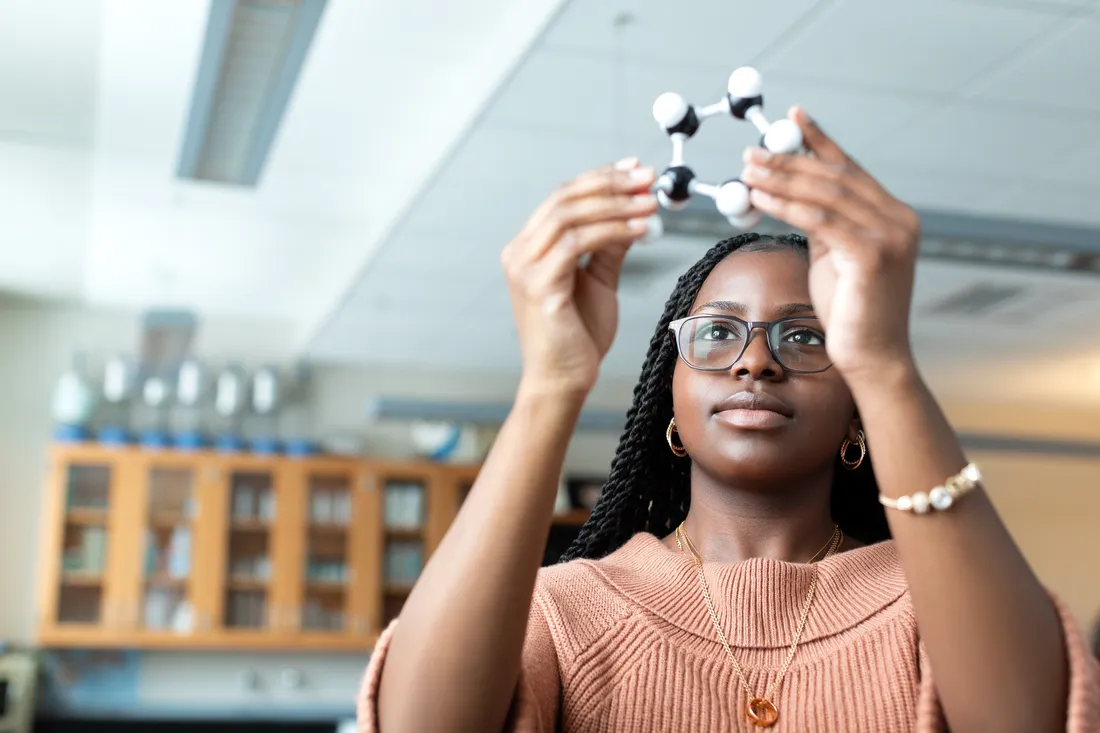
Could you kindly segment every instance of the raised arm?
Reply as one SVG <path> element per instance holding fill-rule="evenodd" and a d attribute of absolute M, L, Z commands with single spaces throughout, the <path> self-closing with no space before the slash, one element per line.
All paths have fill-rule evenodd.
<path fill-rule="evenodd" d="M 893 498 L 931 490 L 965 467 L 966 460 L 957 438 L 914 366 L 909 342 L 908 323 L 920 226 L 915 212 L 891 196 L 798 109 L 792 114 L 814 156 L 770 156 L 757 149 L 746 153 L 746 182 L 755 187 L 752 200 L 762 210 L 809 232 L 811 251 L 811 293 L 816 310 L 826 325 L 828 351 L 851 388 L 866 432 L 880 491 Z M 926 648 L 943 711 L 952 733 L 1028 731 L 1095 730 L 1099 692 L 1091 663 L 1084 661 L 1079 636 L 1070 624 L 1067 645 L 1058 611 L 1031 570 L 983 490 L 961 497 L 950 510 L 918 514 L 887 510 L 911 591 L 919 631 Z M 1078 673 L 1070 683 L 1071 661 Z"/>
<path fill-rule="evenodd" d="M 516 687 L 533 588 L 547 538 L 566 447 L 583 404 L 617 329 L 617 280 L 626 251 L 646 230 L 646 218 L 656 210 L 656 201 L 646 193 L 655 173 L 630 160 L 583 175 L 556 191 L 534 214 L 503 255 L 525 367 L 514 405 L 464 505 L 407 600 L 389 643 L 378 694 L 379 728 L 386 733 L 503 730 Z"/>

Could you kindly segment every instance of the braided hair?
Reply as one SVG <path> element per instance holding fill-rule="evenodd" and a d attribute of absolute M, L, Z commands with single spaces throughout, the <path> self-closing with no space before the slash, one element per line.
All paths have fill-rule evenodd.
<path fill-rule="evenodd" d="M 561 562 L 579 558 L 598 559 L 616 550 L 638 532 L 647 531 L 664 537 L 686 518 L 690 499 L 690 459 L 674 457 L 665 440 L 665 431 L 673 413 L 672 378 L 678 355 L 677 347 L 666 331 L 668 322 L 687 316 L 705 279 L 719 263 L 733 252 L 791 250 L 808 257 L 807 240 L 799 235 L 770 236 L 750 233 L 720 241 L 681 277 L 668 300 L 650 344 L 626 419 L 626 424 L 611 464 L 609 477 L 588 521 L 584 524 L 577 539 L 561 557 Z M 845 533 L 869 544 L 890 538 L 890 534 L 869 460 L 852 472 L 842 467 L 838 452 L 831 499 L 832 517 Z"/>

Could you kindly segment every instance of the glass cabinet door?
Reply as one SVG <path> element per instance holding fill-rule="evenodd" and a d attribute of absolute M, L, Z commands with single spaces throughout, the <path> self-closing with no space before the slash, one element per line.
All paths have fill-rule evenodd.
<path fill-rule="evenodd" d="M 351 525 L 353 509 L 353 476 L 347 473 L 332 473 L 310 472 L 306 482 L 306 510 L 308 514 L 303 573 L 305 589 L 299 622 L 301 631 L 343 633 L 349 629 L 348 611 L 352 568 Z"/>
<path fill-rule="evenodd" d="M 229 471 L 228 512 L 229 520 L 226 565 L 226 584 L 223 608 L 222 627 L 228 630 L 268 628 L 269 623 L 269 610 L 272 575 L 272 554 L 274 523 L 277 506 L 272 472 L 268 470 L 251 469 Z"/>
<path fill-rule="evenodd" d="M 397 617 L 425 562 L 425 521 L 427 514 L 427 486 L 423 479 L 390 478 L 383 483 L 383 526 L 385 539 L 383 553 L 383 626 Z"/>
<path fill-rule="evenodd" d="M 113 468 L 105 463 L 74 463 L 64 467 L 64 506 L 60 578 L 55 607 L 51 612 L 58 625 L 103 625 L 109 620 L 105 618 L 106 573 L 109 538 L 109 519 L 113 498 L 111 489 Z"/>
<path fill-rule="evenodd" d="M 181 634 L 192 633 L 194 626 L 194 611 L 190 594 L 195 561 L 193 522 L 197 506 L 195 467 L 149 466 L 146 475 L 147 496 L 144 523 L 144 554 L 142 558 L 142 572 L 143 584 L 140 613 L 141 627 L 153 631 L 168 631 Z"/>

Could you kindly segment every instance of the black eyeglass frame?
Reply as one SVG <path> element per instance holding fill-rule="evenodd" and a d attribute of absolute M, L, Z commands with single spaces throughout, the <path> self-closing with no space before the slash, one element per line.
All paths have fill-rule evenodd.
<path fill-rule="evenodd" d="M 672 335 L 677 351 L 678 356 L 689 368 L 699 371 L 717 372 L 729 370 L 740 361 L 752 340 L 752 333 L 759 328 L 764 331 L 767 347 L 773 359 L 786 371 L 799 374 L 813 374 L 825 372 L 833 366 L 831 361 L 826 367 L 814 370 L 796 369 L 787 366 L 777 352 L 773 342 L 772 331 L 777 327 L 789 322 L 814 320 L 820 322 L 815 316 L 787 316 L 771 321 L 748 321 L 733 315 L 698 314 L 674 320 L 667 325 Z M 681 328 L 688 322 L 702 319 L 715 319 L 735 321 L 746 326 L 746 337 L 741 349 L 736 356 L 727 366 L 706 368 L 693 365 L 684 355 L 680 337 Z"/>

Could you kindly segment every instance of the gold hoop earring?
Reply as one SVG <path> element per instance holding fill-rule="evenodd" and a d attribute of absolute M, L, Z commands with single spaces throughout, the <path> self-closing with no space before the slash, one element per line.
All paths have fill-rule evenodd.
<path fill-rule="evenodd" d="M 867 449 L 864 432 L 860 429 L 857 434 L 857 441 L 860 452 L 859 457 L 854 461 L 847 458 L 848 450 L 852 444 L 848 439 L 843 440 L 840 450 L 840 459 L 845 468 L 851 471 L 858 469 L 862 464 L 867 454 Z"/>
<path fill-rule="evenodd" d="M 687 450 L 682 444 L 678 445 L 673 443 L 673 433 L 678 432 L 675 423 L 675 418 L 673 417 L 668 426 L 666 433 L 666 440 L 673 454 L 679 457 L 683 457 L 687 455 Z"/>

